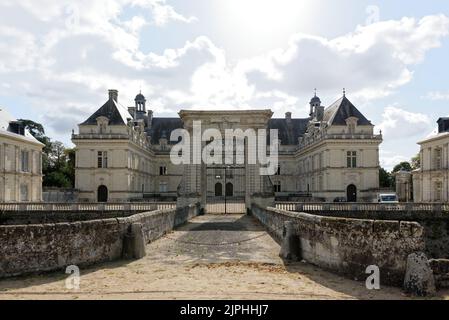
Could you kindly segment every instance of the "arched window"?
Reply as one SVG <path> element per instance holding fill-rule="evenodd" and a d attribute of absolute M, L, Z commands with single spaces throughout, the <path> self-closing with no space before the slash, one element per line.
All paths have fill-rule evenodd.
<path fill-rule="evenodd" d="M 233 185 L 232 183 L 227 183 L 226 186 L 226 196 L 229 197 L 233 197 L 234 194 Z"/>
<path fill-rule="evenodd" d="M 108 188 L 106 186 L 102 185 L 98 187 L 97 198 L 98 202 L 103 203 L 108 201 Z"/>
<path fill-rule="evenodd" d="M 223 196 L 223 187 L 221 183 L 216 183 L 215 186 L 215 195 L 216 197 L 220 197 Z"/>

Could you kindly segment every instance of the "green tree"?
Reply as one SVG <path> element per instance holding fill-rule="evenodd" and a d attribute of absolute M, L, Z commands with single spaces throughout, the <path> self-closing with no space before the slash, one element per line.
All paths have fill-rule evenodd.
<path fill-rule="evenodd" d="M 399 171 L 403 170 L 408 171 L 412 171 L 412 164 L 411 166 L 410 162 L 404 161 L 395 166 L 392 172 L 393 173 L 399 172 Z"/>
<path fill-rule="evenodd" d="M 387 171 L 384 168 L 380 168 L 379 175 L 379 179 L 380 187 L 383 188 L 390 188 L 392 187 L 394 182 L 393 181 L 394 179 L 392 175 Z"/>
<path fill-rule="evenodd" d="M 42 125 L 31 120 L 21 119 L 20 121 L 24 124 L 25 128 L 39 141 L 44 144 L 42 160 L 42 169 L 44 177 L 43 180 L 43 185 L 47 187 L 72 188 L 74 187 L 75 175 L 75 149 L 66 149 L 63 143 L 58 141 L 53 141 L 45 135 L 45 131 Z"/>

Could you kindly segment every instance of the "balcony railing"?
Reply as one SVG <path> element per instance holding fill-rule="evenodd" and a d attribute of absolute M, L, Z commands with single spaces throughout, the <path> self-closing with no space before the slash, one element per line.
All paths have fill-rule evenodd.
<path fill-rule="evenodd" d="M 368 203 L 309 203 L 287 202 L 276 202 L 276 208 L 281 210 L 310 213 L 317 212 L 382 212 L 386 211 L 411 212 L 449 212 L 449 203 L 408 203 L 390 204 Z"/>
<path fill-rule="evenodd" d="M 322 133 L 310 138 L 306 138 L 298 145 L 301 149 L 321 141 L 326 139 L 335 140 L 382 140 L 383 136 L 379 134 L 380 135 L 370 134 L 334 134 Z"/>
<path fill-rule="evenodd" d="M 98 212 L 109 211 L 107 212 L 116 211 L 116 212 L 123 211 L 128 211 L 144 212 L 158 210 L 176 209 L 176 202 L 149 202 L 145 203 L 0 203 L 0 212 Z"/>

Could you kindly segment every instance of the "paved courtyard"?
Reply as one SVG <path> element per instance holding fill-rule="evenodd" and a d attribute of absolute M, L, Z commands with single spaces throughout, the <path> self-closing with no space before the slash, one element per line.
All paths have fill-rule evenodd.
<path fill-rule="evenodd" d="M 285 264 L 278 256 L 280 247 L 264 230 L 254 218 L 243 215 L 208 215 L 195 218 L 189 223 L 147 246 L 147 257 L 137 261 L 120 261 L 103 264 L 81 270 L 81 278 L 80 289 L 76 291 L 66 289 L 65 284 L 67 275 L 62 272 L 10 279 L 0 281 L 0 299 L 260 299 L 264 300 L 279 299 L 402 299 L 407 298 L 399 289 L 385 287 L 378 291 L 370 291 L 366 289 L 363 282 L 355 282 L 324 271 L 305 263 Z M 447 293 L 441 292 L 440 299 Z"/>

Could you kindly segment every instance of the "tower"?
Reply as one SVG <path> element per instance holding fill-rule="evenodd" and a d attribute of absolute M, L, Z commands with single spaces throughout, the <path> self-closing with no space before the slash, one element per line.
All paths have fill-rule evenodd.
<path fill-rule="evenodd" d="M 311 99 L 310 104 L 310 113 L 309 115 L 311 119 L 314 119 L 318 121 L 322 121 L 324 114 L 324 107 L 321 106 L 321 101 L 319 97 L 318 97 L 316 93 L 316 88 L 315 90 L 314 97 Z"/>
<path fill-rule="evenodd" d="M 137 114 L 141 113 L 145 114 L 146 112 L 146 98 L 140 93 L 136 96 L 135 100 L 135 104 L 136 112 Z"/>

